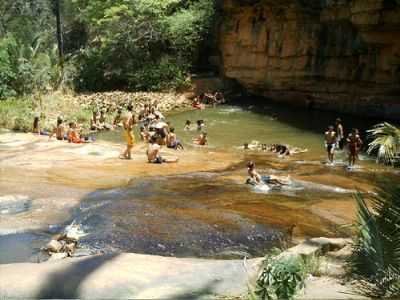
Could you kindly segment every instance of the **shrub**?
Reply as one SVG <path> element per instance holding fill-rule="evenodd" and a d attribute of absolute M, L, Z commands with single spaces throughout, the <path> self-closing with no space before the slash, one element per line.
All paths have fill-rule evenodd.
<path fill-rule="evenodd" d="M 304 283 L 306 276 L 306 268 L 304 262 L 300 256 L 279 256 L 274 258 L 269 257 L 264 262 L 262 271 L 257 281 L 254 296 L 260 299 L 293 299 L 298 290 L 304 287 Z"/>
<path fill-rule="evenodd" d="M 12 48 L 16 47 L 16 41 L 12 36 L 8 36 L 0 40 L 0 99 L 6 99 L 4 98 L 15 96 L 17 92 L 13 88 L 11 83 L 15 80 L 16 76 L 15 72 L 13 69 L 13 63 L 12 58 L 10 54 Z"/>
<path fill-rule="evenodd" d="M 376 196 L 370 198 L 371 209 L 369 209 L 365 200 L 361 194 L 357 194 L 356 198 L 358 205 L 358 220 L 357 224 L 358 232 L 353 254 L 349 262 L 352 275 L 356 276 L 360 281 L 360 290 L 365 294 L 372 297 L 400 297 L 400 184 L 391 185 L 385 184 L 378 192 Z"/>

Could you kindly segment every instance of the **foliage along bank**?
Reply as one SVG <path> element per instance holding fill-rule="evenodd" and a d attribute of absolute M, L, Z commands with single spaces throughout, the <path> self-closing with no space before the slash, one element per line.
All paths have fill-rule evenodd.
<path fill-rule="evenodd" d="M 0 5 L 0 12 L 3 17 L 0 23 L 0 99 L 34 93 L 43 93 L 61 86 L 66 86 L 81 91 L 100 91 L 120 89 L 135 91 L 155 91 L 177 89 L 188 85 L 188 74 L 192 71 L 203 54 L 201 50 L 207 36 L 215 21 L 216 10 L 214 0 L 117 0 L 113 1 L 93 0 L 3 0 Z M 61 37 L 57 33 L 57 14 L 61 15 Z M 59 56 L 57 45 L 61 45 L 63 58 Z M 61 38 L 63 43 L 57 42 Z"/>

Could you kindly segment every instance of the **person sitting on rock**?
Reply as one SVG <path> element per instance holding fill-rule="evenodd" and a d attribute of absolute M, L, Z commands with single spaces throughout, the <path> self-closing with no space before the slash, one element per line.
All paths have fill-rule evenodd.
<path fill-rule="evenodd" d="M 257 172 L 255 168 L 255 164 L 253 161 L 249 161 L 247 164 L 249 178 L 246 180 L 246 184 L 257 185 L 267 184 L 269 185 L 280 186 L 289 185 L 291 181 L 290 181 L 289 177 L 285 177 L 272 175 L 262 176 Z"/>
<path fill-rule="evenodd" d="M 154 135 L 150 138 L 150 142 L 146 153 L 147 154 L 148 162 L 151 163 L 157 164 L 168 163 L 174 163 L 178 162 L 178 158 L 170 159 L 166 159 L 162 157 L 160 153 L 161 149 L 161 145 L 157 144 L 157 139 Z"/>
<path fill-rule="evenodd" d="M 35 116 L 34 119 L 32 129 L 32 133 L 38 134 L 41 135 L 48 135 L 51 133 L 47 132 L 49 131 L 41 130 L 40 123 L 40 116 Z"/>
<path fill-rule="evenodd" d="M 170 131 L 167 137 L 167 147 L 170 148 L 177 150 L 179 149 L 184 150 L 184 148 L 182 144 L 178 138 L 177 137 L 175 133 L 175 128 L 171 127 L 170 130 Z"/>
<path fill-rule="evenodd" d="M 53 135 L 55 135 L 57 140 L 62 140 L 67 139 L 67 136 L 65 134 L 65 129 L 64 127 L 62 118 L 59 117 L 57 120 L 57 125 L 53 130 L 51 134 L 49 136 L 49 140 L 51 139 Z"/>
<path fill-rule="evenodd" d="M 253 161 L 249 161 L 247 164 L 248 173 L 249 177 L 246 183 L 254 182 L 254 184 L 262 184 L 263 182 L 260 174 L 256 171 L 255 167 L 255 163 Z"/>
<path fill-rule="evenodd" d="M 85 139 L 80 137 L 79 130 L 76 123 L 74 122 L 70 122 L 69 125 L 69 129 L 67 133 L 67 136 L 68 142 L 73 143 L 84 143 L 85 141 Z"/>

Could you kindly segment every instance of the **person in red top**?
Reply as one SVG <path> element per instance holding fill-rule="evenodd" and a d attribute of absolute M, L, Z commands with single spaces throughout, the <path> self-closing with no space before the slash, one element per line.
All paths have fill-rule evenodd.
<path fill-rule="evenodd" d="M 85 140 L 81 138 L 79 133 L 77 131 L 77 125 L 75 122 L 71 122 L 70 121 L 69 126 L 70 127 L 67 133 L 67 136 L 68 142 L 73 143 L 83 143 L 84 141 Z"/>
<path fill-rule="evenodd" d="M 349 149 L 349 167 L 350 167 L 354 166 L 356 161 L 358 158 L 358 154 L 363 144 L 363 143 L 359 135 L 359 133 L 358 129 L 354 128 L 353 128 L 351 133 L 348 136 L 346 141 L 347 141 Z"/>

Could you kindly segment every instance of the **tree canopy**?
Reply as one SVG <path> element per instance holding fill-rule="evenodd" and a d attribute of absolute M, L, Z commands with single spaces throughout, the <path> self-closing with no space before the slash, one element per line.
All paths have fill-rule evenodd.
<path fill-rule="evenodd" d="M 30 0 L 3 0 L 0 5 L 0 12 L 3 16 L 0 22 L 0 98 L 29 93 L 57 87 L 61 84 L 70 86 L 78 90 L 96 91 L 117 89 L 136 90 L 161 90 L 178 88 L 187 84 L 187 74 L 194 68 L 201 52 L 202 43 L 213 25 L 216 10 L 214 0 Z M 61 65 L 57 53 L 57 39 L 61 38 L 57 33 L 57 21 L 59 21 L 63 42 L 58 48 L 62 47 L 63 62 Z"/>

